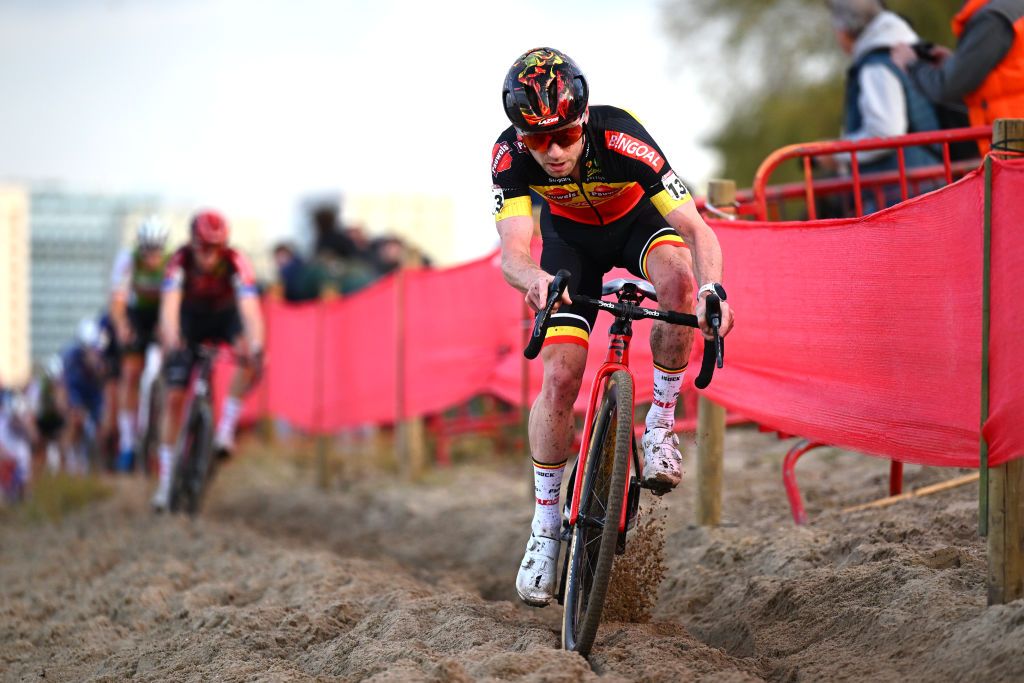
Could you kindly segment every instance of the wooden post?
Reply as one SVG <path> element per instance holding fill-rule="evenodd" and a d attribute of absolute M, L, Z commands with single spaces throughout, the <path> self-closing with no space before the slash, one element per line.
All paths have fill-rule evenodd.
<path fill-rule="evenodd" d="M 1024 459 L 1015 459 L 994 468 L 988 469 L 987 445 L 982 435 L 981 458 L 982 479 L 988 473 L 987 500 L 981 500 L 988 506 L 988 604 L 1002 604 L 1024 597 L 1024 488 Z M 991 214 L 991 157 L 986 157 L 986 164 L 983 305 L 982 395 L 981 418 L 982 428 L 988 417 L 989 401 L 989 342 Z M 1024 119 L 997 119 L 993 125 L 992 152 L 1007 151 L 1024 152 Z"/>
<path fill-rule="evenodd" d="M 725 409 L 707 399 L 703 394 L 698 399 L 697 432 L 697 479 L 698 485 L 696 511 L 697 523 L 704 526 L 717 526 L 721 521 L 723 478 L 723 463 L 725 420 Z M 735 182 L 730 180 L 713 180 L 709 183 L 708 202 L 720 211 L 731 215 L 735 214 L 734 206 L 736 191 Z"/>
<path fill-rule="evenodd" d="M 320 489 L 326 490 L 329 485 L 328 451 L 327 438 L 324 432 L 324 362 L 326 326 L 325 321 L 327 301 L 327 296 L 322 296 L 316 305 L 316 331 L 313 342 L 314 384 L 314 423 L 316 434 L 316 451 L 315 455 L 317 484 Z"/>
<path fill-rule="evenodd" d="M 408 417 L 407 412 L 406 390 L 407 386 L 406 338 L 408 331 L 405 324 L 406 294 L 406 268 L 404 264 L 399 270 L 396 277 L 396 414 L 395 437 L 396 460 L 403 478 L 412 481 L 419 479 L 425 470 L 426 456 L 425 431 L 422 417 Z"/>

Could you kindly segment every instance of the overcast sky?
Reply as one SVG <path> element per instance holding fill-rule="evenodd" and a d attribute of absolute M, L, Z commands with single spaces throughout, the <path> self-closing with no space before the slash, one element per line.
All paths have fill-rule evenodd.
<path fill-rule="evenodd" d="M 295 204 L 301 195 L 341 190 L 446 194 L 453 197 L 462 259 L 482 253 L 494 242 L 488 158 L 495 138 L 508 124 L 500 105 L 501 81 L 515 57 L 530 47 L 549 44 L 570 54 L 583 68 L 591 84 L 591 102 L 621 105 L 637 113 L 664 149 L 675 170 L 701 187 L 712 169 L 714 159 L 698 145 L 713 120 L 683 54 L 677 54 L 661 30 L 659 3 L 653 0 L 521 1 L 515 3 L 300 0 L 0 0 L 0 180 L 58 181 L 73 189 L 151 192 L 173 200 L 208 204 L 265 220 L 273 237 L 297 230 Z"/>

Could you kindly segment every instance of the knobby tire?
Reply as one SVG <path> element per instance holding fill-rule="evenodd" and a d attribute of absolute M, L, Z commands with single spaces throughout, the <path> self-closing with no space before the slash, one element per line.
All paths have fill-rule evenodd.
<path fill-rule="evenodd" d="M 198 513 L 211 475 L 213 457 L 212 446 L 213 416 L 209 404 L 204 401 L 198 405 L 192 449 L 190 460 L 192 465 L 189 469 L 189 493 L 186 510 L 192 517 Z"/>
<path fill-rule="evenodd" d="M 184 511 L 194 516 L 198 511 L 212 459 L 212 417 L 209 405 L 202 401 L 192 403 L 176 459 L 170 506 L 172 512 Z"/>
<path fill-rule="evenodd" d="M 595 417 L 582 484 L 579 512 L 581 516 L 571 533 L 571 541 L 566 561 L 568 569 L 566 581 L 562 631 L 562 648 L 588 656 L 596 636 L 610 579 L 617 542 L 628 468 L 628 460 L 632 452 L 633 385 L 630 373 L 620 370 L 613 373 L 606 387 L 599 411 Z M 582 523 L 582 516 L 604 520 L 602 528 L 591 527 Z"/>

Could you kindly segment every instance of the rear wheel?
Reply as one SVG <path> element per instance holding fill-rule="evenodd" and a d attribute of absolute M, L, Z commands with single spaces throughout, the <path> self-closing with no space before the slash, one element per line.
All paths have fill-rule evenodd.
<path fill-rule="evenodd" d="M 629 372 L 620 370 L 614 373 L 607 384 L 600 408 L 596 416 L 583 473 L 579 512 L 576 524 L 570 531 L 571 539 L 566 562 L 567 570 L 565 586 L 562 637 L 563 648 L 588 656 L 600 622 L 617 543 L 629 460 L 632 449 L 633 385 Z"/>

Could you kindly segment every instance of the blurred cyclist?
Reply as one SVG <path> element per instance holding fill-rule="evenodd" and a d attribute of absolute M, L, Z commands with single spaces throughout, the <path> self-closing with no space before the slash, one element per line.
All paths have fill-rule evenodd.
<path fill-rule="evenodd" d="M 242 406 L 242 398 L 261 362 L 263 339 L 263 323 L 253 271 L 247 259 L 239 252 L 228 246 L 229 227 L 223 216 L 213 211 L 201 211 L 192 218 L 190 243 L 176 251 L 169 261 L 163 285 L 160 314 L 160 335 L 166 359 L 167 396 L 159 450 L 159 481 L 151 503 L 158 512 L 167 508 L 175 457 L 174 446 L 182 425 L 185 394 L 194 360 L 194 350 L 201 342 L 221 342 L 233 345 L 239 363 L 223 406 L 214 439 L 216 452 L 224 456 L 233 450 L 235 428 Z"/>
<path fill-rule="evenodd" d="M 554 272 L 564 268 L 572 273 L 569 291 L 600 298 L 603 275 L 617 265 L 654 283 L 662 309 L 695 311 L 705 335 L 712 334 L 705 315 L 705 298 L 712 291 L 725 298 L 721 285 L 722 255 L 717 238 L 699 215 L 689 193 L 643 125 L 628 111 L 610 106 L 588 106 L 589 86 L 581 70 L 567 55 L 551 48 L 536 48 L 521 55 L 506 74 L 502 103 L 511 124 L 498 138 L 491 153 L 495 221 L 500 236 L 503 274 L 535 310 L 543 307 Z M 593 308 L 574 305 L 567 290 L 553 318 L 541 354 L 545 372 L 541 392 L 531 411 L 529 435 L 533 455 L 536 502 L 530 537 L 515 585 L 522 601 L 534 606 L 545 606 L 552 598 L 561 531 L 560 488 L 574 433 L 573 409 L 585 368 L 589 335 L 597 313 Z M 650 334 L 654 363 L 654 399 L 643 438 L 645 482 L 664 491 L 677 485 L 681 478 L 681 456 L 674 430 L 675 408 L 692 342 L 691 331 L 656 321 Z M 544 198 L 540 218 L 543 247 L 539 265 L 530 254 L 533 231 L 531 190 Z M 721 335 L 732 327 L 732 312 L 723 301 Z"/>
<path fill-rule="evenodd" d="M 103 385 L 107 371 L 103 355 L 105 345 L 104 336 L 99 324 L 91 318 L 85 318 L 80 322 L 75 343 L 66 349 L 62 356 L 63 384 L 67 394 L 68 409 L 67 426 L 64 431 L 62 449 L 67 459 L 68 469 L 74 473 L 84 473 L 89 469 L 90 446 L 94 441 L 103 406 Z"/>
<path fill-rule="evenodd" d="M 110 315 L 121 352 L 121 374 L 118 394 L 119 406 L 117 418 L 119 437 L 118 470 L 129 471 L 133 465 L 139 403 L 140 378 L 147 349 L 155 340 L 163 278 L 168 259 L 165 249 L 169 230 L 157 217 L 150 217 L 138 226 L 134 248 L 122 250 L 116 259 L 111 278 L 112 289 Z"/>
<path fill-rule="evenodd" d="M 16 499 L 21 498 L 32 477 L 32 444 L 38 440 L 38 435 L 30 408 L 23 391 L 0 385 L 0 459 L 11 459 L 14 464 L 14 479 L 8 483 L 9 488 L 6 493 Z"/>
<path fill-rule="evenodd" d="M 59 354 L 54 354 L 47 359 L 41 370 L 31 383 L 28 395 L 29 403 L 35 418 L 36 427 L 45 452 L 45 458 L 48 470 L 53 473 L 60 471 L 63 459 L 60 448 L 62 434 L 67 422 L 68 402 L 63 379 L 63 362 Z"/>

